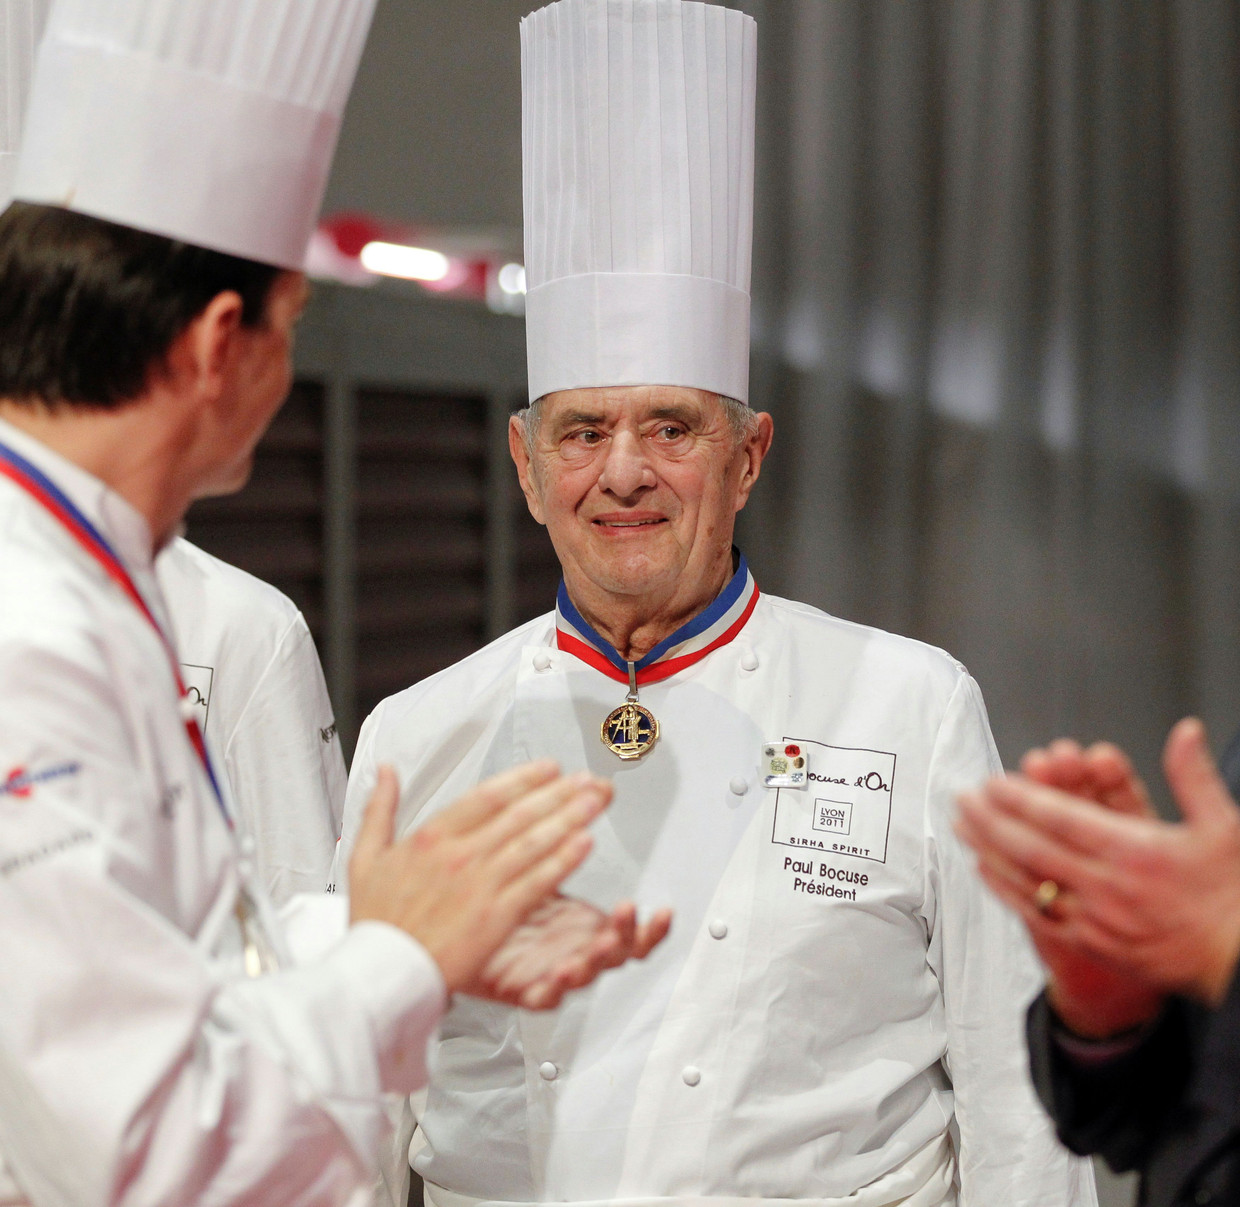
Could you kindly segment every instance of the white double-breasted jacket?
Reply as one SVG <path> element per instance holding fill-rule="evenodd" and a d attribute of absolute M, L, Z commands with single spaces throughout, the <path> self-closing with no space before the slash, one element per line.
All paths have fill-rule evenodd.
<path fill-rule="evenodd" d="M 803 605 L 763 595 L 739 636 L 684 671 L 641 689 L 640 700 L 660 722 L 658 744 L 638 762 L 620 762 L 600 741 L 601 719 L 624 699 L 625 687 L 557 647 L 553 615 L 533 621 L 437 676 L 383 702 L 363 727 L 350 784 L 342 852 L 348 848 L 379 763 L 394 763 L 404 785 L 398 824 L 405 829 L 486 775 L 536 756 L 615 777 L 615 801 L 595 827 L 597 849 L 565 888 L 609 908 L 620 897 L 676 911 L 671 936 L 646 962 L 616 969 L 545 1017 L 459 999 L 444 1020 L 413 1156 L 435 1202 L 730 1203 L 784 1200 L 822 1204 L 994 1207 L 1074 1207 L 1095 1202 L 1091 1173 L 1058 1145 L 1029 1085 L 1022 1035 L 1023 1010 L 1040 980 L 1020 927 L 984 892 L 951 829 L 956 794 L 999 769 L 980 693 L 962 666 L 937 649 L 824 615 Z M 765 787 L 763 747 L 773 742 L 796 745 L 809 760 L 806 789 Z"/>
<path fill-rule="evenodd" d="M 321 894 L 297 911 L 298 933 L 284 927 L 239 851 L 186 732 L 171 659 L 151 624 L 55 518 L 7 478 L 0 477 L 0 1204 L 342 1204 L 368 1198 L 385 1119 L 383 1093 L 412 1090 L 423 1081 L 426 1042 L 443 1006 L 443 981 L 426 951 L 394 928 L 371 922 L 345 930 L 344 901 Z M 112 547 L 158 620 L 167 620 L 151 567 L 151 536 L 142 517 L 102 483 L 0 421 L 0 439 L 53 481 Z M 284 959 L 283 970 L 252 979 L 245 975 L 243 934 L 235 910 L 243 883 L 255 909 L 251 922 Z"/>

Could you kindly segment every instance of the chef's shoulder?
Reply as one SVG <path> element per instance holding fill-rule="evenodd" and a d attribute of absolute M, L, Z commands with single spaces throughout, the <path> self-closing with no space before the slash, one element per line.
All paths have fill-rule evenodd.
<path fill-rule="evenodd" d="M 45 770 L 89 760 L 103 764 L 123 757 L 134 748 L 135 702 L 126 696 L 126 685 L 144 672 L 142 660 L 150 651 L 132 647 L 126 617 L 108 604 L 113 597 L 102 577 L 66 558 L 52 556 L 45 542 L 11 539 L 17 534 L 0 526 L 0 564 L 4 569 L 0 600 L 0 767 Z"/>
<path fill-rule="evenodd" d="M 49 659 L 71 664 L 88 673 L 106 677 L 108 668 L 107 618 L 101 614 L 100 581 L 93 571 L 84 572 L 72 559 L 54 556 L 37 532 L 28 532 L 24 524 L 7 516 L 0 530 L 0 563 L 3 567 L 3 584 L 0 588 L 0 661 L 11 668 L 15 661 Z M 6 694 L 11 694 L 12 682 L 6 680 Z"/>
<path fill-rule="evenodd" d="M 185 657 L 193 657 L 196 647 L 229 653 L 233 657 L 268 653 L 293 629 L 305 628 L 305 621 L 295 603 L 279 589 L 257 577 L 205 551 L 183 538 L 174 539 L 155 560 L 156 576 L 168 607 L 178 646 Z"/>
<path fill-rule="evenodd" d="M 548 646 L 554 633 L 554 613 L 547 613 L 505 634 L 460 661 L 382 701 L 366 721 L 363 732 L 379 758 L 394 758 L 406 750 L 431 753 L 448 738 L 480 737 L 486 729 L 493 728 L 507 711 L 514 693 L 522 650 L 529 646 Z"/>
<path fill-rule="evenodd" d="M 931 644 L 835 616 L 801 602 L 765 595 L 775 628 L 790 645 L 792 664 L 810 676 L 820 671 L 837 681 L 842 677 L 854 677 L 857 683 L 882 684 L 902 693 L 917 689 L 944 704 L 969 676 L 967 668 L 949 653 Z"/>

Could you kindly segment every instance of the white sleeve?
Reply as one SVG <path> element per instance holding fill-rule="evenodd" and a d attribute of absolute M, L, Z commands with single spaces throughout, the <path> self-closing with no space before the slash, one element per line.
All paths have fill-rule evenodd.
<path fill-rule="evenodd" d="M 348 884 L 347 864 L 370 797 L 376 784 L 378 768 L 375 750 L 377 733 L 385 704 L 381 703 L 362 723 L 348 778 L 340 839 L 337 844 L 329 878 L 329 893 L 346 893 Z"/>
<path fill-rule="evenodd" d="M 1041 985 L 1041 974 L 1022 925 L 984 887 L 952 829 L 958 795 L 1001 769 L 980 692 L 971 677 L 962 674 L 946 709 L 931 759 L 926 812 L 927 891 L 930 931 L 929 961 L 942 986 L 947 1030 L 947 1069 L 953 1086 L 958 1134 L 962 1207 L 1097 1207 L 1092 1171 L 1087 1159 L 1073 1157 L 1060 1145 L 1031 1085 L 1023 1026 L 1026 1007 Z"/>
<path fill-rule="evenodd" d="M 380 703 L 362 724 L 349 775 L 342 831 L 331 875 L 331 892 L 338 896 L 348 893 L 347 865 L 368 800 L 374 788 L 381 756 L 378 737 L 384 713 L 384 703 Z M 371 1207 L 406 1207 L 410 1182 L 410 1147 L 416 1127 L 416 1118 L 410 1098 L 406 1096 L 388 1105 L 390 1135 L 381 1146 L 379 1154 L 380 1175 L 374 1185 Z"/>
<path fill-rule="evenodd" d="M 284 630 L 267 664 L 260 668 L 251 693 L 230 733 L 220 735 L 225 768 L 246 832 L 253 838 L 256 871 L 276 902 L 282 903 L 298 892 L 323 892 L 339 834 L 344 802 L 346 771 L 322 669 L 310 632 L 299 612 Z M 238 677 L 252 672 L 250 668 L 229 666 L 226 672 Z"/>
<path fill-rule="evenodd" d="M 217 888 L 194 894 L 211 864 L 175 808 L 161 829 L 160 752 L 128 722 L 103 670 L 90 658 L 73 659 L 24 646 L 0 651 L 0 767 L 25 770 L 0 781 L 0 1116 L 0 1150 L 31 1199 L 42 1204 L 345 1204 L 369 1192 L 386 1123 L 380 1095 L 409 1092 L 425 1082 L 427 1045 L 446 1003 L 443 981 L 426 951 L 402 933 L 379 922 L 355 926 L 317 962 L 252 980 L 237 975 L 235 957 L 223 957 L 232 928 L 231 868 L 224 859 Z"/>

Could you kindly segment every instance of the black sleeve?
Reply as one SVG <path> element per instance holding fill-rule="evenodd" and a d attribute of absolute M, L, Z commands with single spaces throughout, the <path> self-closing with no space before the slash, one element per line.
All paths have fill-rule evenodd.
<path fill-rule="evenodd" d="M 1219 763 L 1220 771 L 1233 796 L 1240 800 L 1240 732 L 1232 740 L 1222 756 Z"/>
<path fill-rule="evenodd" d="M 1132 1051 L 1100 1065 L 1086 1065 L 1073 1061 L 1055 1040 L 1055 1020 L 1044 995 L 1040 995 L 1029 1009 L 1028 1034 L 1033 1079 L 1037 1092 L 1054 1120 L 1061 1140 L 1076 1153 L 1100 1153 L 1117 1172 L 1140 1167 L 1176 1112 L 1191 1077 L 1198 1010 L 1177 999 L 1170 1000 L 1156 1027 Z"/>
<path fill-rule="evenodd" d="M 1195 1017 L 1191 1026 L 1192 1062 L 1192 1078 L 1190 1093 L 1194 1104 L 1237 1121 L 1240 1116 L 1240 974 L 1233 979 L 1226 997 L 1216 1010 L 1207 1010 L 1202 1007 L 1191 1007 Z"/>

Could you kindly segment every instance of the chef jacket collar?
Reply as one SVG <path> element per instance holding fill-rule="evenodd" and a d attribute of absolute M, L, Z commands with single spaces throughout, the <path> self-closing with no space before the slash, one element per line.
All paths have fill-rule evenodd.
<path fill-rule="evenodd" d="M 757 602 L 759 592 L 744 556 L 735 551 L 738 563 L 732 578 L 710 604 L 633 664 L 637 685 L 660 681 L 697 662 L 716 649 L 732 641 L 746 624 Z M 628 682 L 629 664 L 608 641 L 595 631 L 573 604 L 562 579 L 558 592 L 556 611 L 556 635 L 558 648 L 571 653 L 617 681 Z"/>
<path fill-rule="evenodd" d="M 149 574 L 153 564 L 153 544 L 148 522 L 129 502 L 102 481 L 5 420 L 0 419 L 0 442 L 8 445 L 47 476 L 106 538 L 116 554 L 129 569 Z"/>

